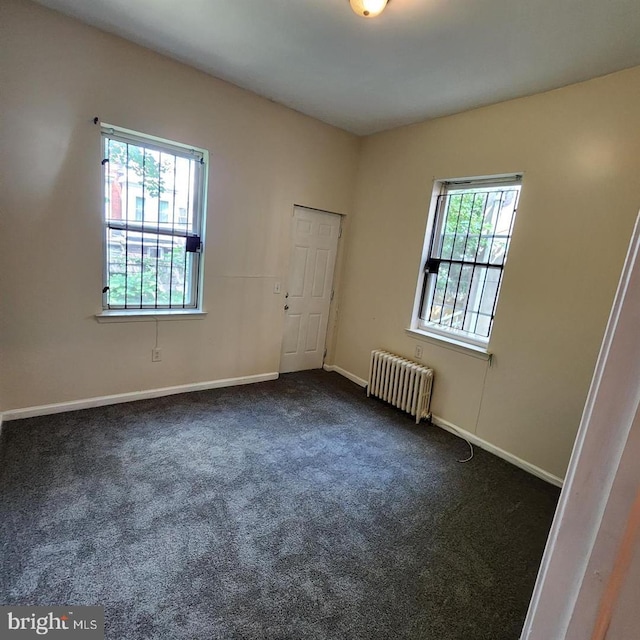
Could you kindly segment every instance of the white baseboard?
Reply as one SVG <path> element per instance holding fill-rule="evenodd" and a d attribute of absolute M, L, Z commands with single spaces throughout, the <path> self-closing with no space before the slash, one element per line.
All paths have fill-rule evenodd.
<path fill-rule="evenodd" d="M 367 387 L 367 381 L 335 365 L 324 364 L 323 369 L 330 372 L 336 372 L 362 387 Z"/>
<path fill-rule="evenodd" d="M 278 379 L 279 375 L 276 371 L 269 373 L 197 383 L 97 397 L 81 400 L 30 407 L 6 411 L 0 414 L 0 433 L 3 421 L 47 415 L 103 406 L 203 390 L 250 384 Z M 437 416 L 433 416 L 432 421 L 436 426 L 466 439 L 473 444 L 558 487 L 562 487 L 563 483 L 562 479 L 520 458 Z M 334 371 L 362 387 L 366 387 L 367 381 L 335 365 L 324 364 L 323 369 L 330 372 Z"/>
<path fill-rule="evenodd" d="M 461 437 L 467 440 L 473 444 L 507 461 L 539 478 L 559 487 L 563 487 L 563 480 L 556 476 L 524 460 L 461 428 L 435 415 L 431 417 L 433 424 L 443 429 Z"/>
<path fill-rule="evenodd" d="M 462 429 L 438 416 L 432 416 L 432 423 L 441 428 L 467 440 L 482 449 L 487 451 L 544 480 L 558 487 L 562 487 L 564 483 L 562 479 L 500 448 L 468 431 Z M 324 365 L 324 369 L 328 371 L 334 371 L 363 387 L 367 386 L 367 381 L 335 365 Z"/>
<path fill-rule="evenodd" d="M 155 389 L 138 391 L 73 401 L 24 408 L 6 411 L 0 416 L 0 425 L 3 420 L 12 420 L 54 414 L 146 399 L 150 399 L 183 393 L 226 387 L 244 385 L 273 380 L 279 378 L 279 372 L 270 373 L 231 378 Z"/>

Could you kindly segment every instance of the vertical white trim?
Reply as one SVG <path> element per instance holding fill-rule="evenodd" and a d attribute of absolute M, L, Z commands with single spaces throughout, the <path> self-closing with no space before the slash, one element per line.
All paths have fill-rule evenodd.
<path fill-rule="evenodd" d="M 413 306 L 410 321 L 408 326 L 412 329 L 418 329 L 419 325 L 420 301 L 421 301 L 423 285 L 425 276 L 424 267 L 429 256 L 432 230 L 435 222 L 438 200 L 442 187 L 442 181 L 434 179 L 432 187 L 431 195 L 428 214 L 425 223 L 425 228 L 423 236 L 423 245 L 418 272 Z"/>

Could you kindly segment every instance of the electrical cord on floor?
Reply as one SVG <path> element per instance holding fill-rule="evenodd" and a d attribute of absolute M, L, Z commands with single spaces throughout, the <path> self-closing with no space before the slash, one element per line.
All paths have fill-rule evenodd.
<path fill-rule="evenodd" d="M 465 438 L 462 437 L 462 436 L 458 436 L 461 437 L 468 445 L 470 450 L 470 454 L 468 458 L 464 459 L 457 460 L 457 462 L 462 463 L 466 463 L 473 459 L 474 455 L 474 450 L 473 446 L 470 441 Z"/>
<path fill-rule="evenodd" d="M 462 463 L 466 463 L 472 460 L 474 456 L 474 448 L 471 442 L 466 438 L 462 435 L 460 433 L 456 428 L 451 425 L 448 425 L 447 429 L 466 442 L 469 447 L 470 455 L 466 458 L 457 460 L 457 462 Z M 432 425 L 434 424 L 431 415 L 428 418 L 429 423 Z"/>
<path fill-rule="evenodd" d="M 486 384 L 488 369 L 492 366 L 493 358 L 493 354 L 489 354 L 489 356 L 485 370 L 483 378 L 481 395 L 479 404 L 478 411 L 476 418 L 475 428 L 475 432 L 477 432 L 478 424 L 482 407 L 482 403 L 484 398 L 484 393 Z M 473 446 L 470 441 L 460 434 L 456 432 L 458 436 L 465 440 L 469 446 L 470 452 L 469 457 L 463 460 L 458 460 L 459 463 L 464 463 L 468 462 L 473 459 L 474 455 L 474 450 Z"/>
<path fill-rule="evenodd" d="M 483 401 L 488 369 L 492 366 L 493 355 L 490 353 L 488 360 L 488 365 L 485 369 L 482 385 L 482 389 L 480 403 L 478 409 L 478 413 L 476 419 L 476 432 L 477 430 L 478 424 Z M 457 462 L 462 463 L 466 463 L 473 459 L 474 455 L 474 448 L 471 442 L 463 436 L 456 430 L 456 434 L 461 438 L 468 444 L 470 452 L 470 456 L 465 459 L 458 460 Z"/>

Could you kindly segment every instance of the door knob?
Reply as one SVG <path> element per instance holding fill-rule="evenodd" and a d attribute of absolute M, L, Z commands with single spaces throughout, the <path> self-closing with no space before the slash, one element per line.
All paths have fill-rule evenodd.
<path fill-rule="evenodd" d="M 285 305 L 284 308 L 284 310 L 288 310 L 289 309 L 289 305 Z"/>

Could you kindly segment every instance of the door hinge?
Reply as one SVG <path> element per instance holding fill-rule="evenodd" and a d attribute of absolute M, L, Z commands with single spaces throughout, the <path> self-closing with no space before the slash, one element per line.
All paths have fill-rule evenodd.
<path fill-rule="evenodd" d="M 339 227 L 339 232 L 338 237 L 341 238 L 342 236 L 342 226 Z"/>
<path fill-rule="evenodd" d="M 330 300 L 333 301 L 335 293 L 335 292 L 333 289 L 331 292 Z"/>

